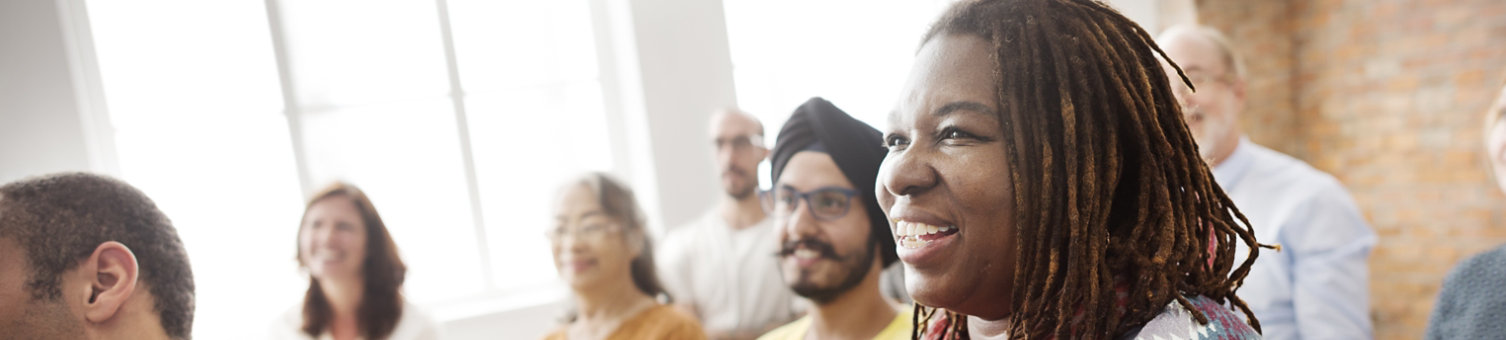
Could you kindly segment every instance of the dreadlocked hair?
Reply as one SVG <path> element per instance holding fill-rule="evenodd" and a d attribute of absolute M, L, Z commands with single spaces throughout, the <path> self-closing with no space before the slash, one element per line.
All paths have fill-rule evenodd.
<path fill-rule="evenodd" d="M 1186 125 L 1157 56 L 1168 60 L 1186 85 L 1193 86 L 1144 29 L 1101 2 L 1092 0 L 979 0 L 955 4 L 926 34 L 923 43 L 944 35 L 977 36 L 991 43 L 1001 125 L 1011 143 L 1007 153 L 1013 172 L 1017 258 L 1008 335 L 1017 339 L 1070 338 L 1105 339 L 1120 336 L 1152 320 L 1173 300 L 1191 312 L 1199 324 L 1209 321 L 1186 297 L 1199 295 L 1240 308 L 1257 331 L 1260 324 L 1246 304 L 1235 295 L 1258 254 L 1252 228 L 1225 193 L 1217 186 Z M 915 335 L 939 333 L 945 338 L 967 339 L 965 315 L 916 305 Z M 1249 250 L 1246 260 L 1235 266 L 1236 242 L 1243 242 Z M 928 325 L 938 314 L 948 321 Z"/>

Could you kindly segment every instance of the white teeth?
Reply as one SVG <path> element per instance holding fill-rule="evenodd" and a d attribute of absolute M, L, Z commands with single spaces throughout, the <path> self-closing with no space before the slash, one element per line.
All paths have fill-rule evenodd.
<path fill-rule="evenodd" d="M 958 228 L 950 225 L 946 226 L 938 226 L 921 223 L 905 221 L 895 221 L 894 233 L 900 246 L 905 248 L 916 249 L 924 246 L 931 241 L 921 239 L 920 236 L 949 232 Z"/>
<path fill-rule="evenodd" d="M 894 232 L 897 237 L 907 237 L 934 234 L 949 231 L 956 228 L 953 226 L 938 226 L 906 221 L 897 221 Z"/>
<path fill-rule="evenodd" d="M 819 257 L 819 252 L 809 249 L 802 248 L 794 250 L 793 254 L 796 258 L 803 259 L 814 259 Z"/>

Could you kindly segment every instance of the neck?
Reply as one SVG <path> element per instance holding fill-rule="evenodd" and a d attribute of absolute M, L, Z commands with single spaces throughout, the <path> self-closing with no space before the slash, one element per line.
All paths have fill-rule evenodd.
<path fill-rule="evenodd" d="M 720 205 L 720 209 L 723 220 L 734 230 L 739 230 L 754 226 L 765 219 L 765 213 L 763 207 L 756 194 L 745 198 L 739 199 L 730 196 L 726 196 Z"/>
<path fill-rule="evenodd" d="M 653 298 L 637 289 L 630 277 L 622 280 L 613 280 L 596 289 L 576 290 L 578 313 L 578 322 L 590 324 L 624 319 L 644 308 L 651 307 L 654 302 Z"/>
<path fill-rule="evenodd" d="M 354 321 L 364 293 L 364 283 L 359 279 L 322 278 L 319 282 L 322 291 L 333 313 L 333 320 L 335 324 Z"/>
<path fill-rule="evenodd" d="M 1008 339 L 1009 318 L 1003 318 L 995 320 L 987 320 L 982 318 L 971 316 L 967 316 L 967 327 L 970 338 L 983 340 L 994 339 Z"/>
<path fill-rule="evenodd" d="M 1243 135 L 1240 133 L 1232 133 L 1227 135 L 1224 141 L 1217 146 L 1219 146 L 1218 150 L 1215 150 L 1210 161 L 1211 167 L 1217 167 L 1223 163 L 1233 154 L 1240 144 Z"/>
<path fill-rule="evenodd" d="M 812 325 L 809 336 L 819 339 L 872 339 L 887 327 L 898 314 L 891 303 L 880 294 L 879 281 L 882 270 L 876 260 L 868 274 L 861 283 L 833 300 L 819 306 L 811 313 Z"/>
<path fill-rule="evenodd" d="M 84 328 L 85 339 L 171 339 L 161 325 L 159 314 L 154 308 L 154 302 L 151 294 L 141 294 L 141 290 L 137 290 L 137 294 L 132 294 L 111 319 L 98 322 L 88 323 Z"/>

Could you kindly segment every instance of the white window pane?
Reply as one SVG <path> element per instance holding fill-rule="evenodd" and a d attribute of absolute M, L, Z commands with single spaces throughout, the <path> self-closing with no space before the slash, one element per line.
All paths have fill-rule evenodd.
<path fill-rule="evenodd" d="M 560 183 L 584 171 L 610 171 L 612 162 L 598 84 L 594 82 L 581 83 L 473 97 L 466 102 L 483 208 L 495 279 L 499 288 L 506 289 L 553 281 L 556 276 L 544 231 L 551 225 L 554 196 Z"/>
<path fill-rule="evenodd" d="M 795 108 L 811 97 L 823 97 L 858 119 L 878 129 L 884 129 L 888 113 L 896 102 L 924 33 L 953 0 L 723 0 L 738 101 L 741 108 L 758 117 L 766 125 L 770 146 L 776 140 L 779 129 Z M 769 183 L 769 163 L 762 163 L 758 172 L 763 183 Z M 863 8 L 862 14 L 855 14 L 852 8 Z M 841 24 L 832 24 L 832 18 L 841 18 Z"/>
<path fill-rule="evenodd" d="M 303 134 L 309 172 L 317 187 L 335 180 L 344 180 L 362 188 L 374 202 L 397 244 L 408 269 L 405 291 L 414 301 L 425 302 L 459 297 L 480 292 L 483 285 L 480 258 L 459 149 L 459 139 L 451 102 L 445 98 L 304 114 Z"/>
<path fill-rule="evenodd" d="M 464 88 L 471 93 L 570 82 L 594 80 L 598 69 L 589 8 L 586 0 L 516 1 L 471 0 L 450 0 L 449 4 L 459 66 Z"/>
<path fill-rule="evenodd" d="M 194 334 L 197 338 L 232 338 L 246 335 L 246 325 L 265 325 L 296 302 L 305 283 L 298 274 L 294 254 L 301 200 L 287 124 L 281 112 L 282 102 L 263 1 L 206 2 L 189 0 L 107 1 L 88 0 L 87 7 L 122 178 L 145 191 L 173 221 L 188 253 L 196 283 L 196 312 Z M 256 287 L 258 294 L 246 294 L 247 285 Z"/>
<path fill-rule="evenodd" d="M 780 0 L 724 0 L 739 105 L 762 118 L 772 135 L 793 110 L 810 97 L 824 97 L 855 117 L 877 128 L 882 128 L 888 113 L 895 104 L 923 35 L 949 2 L 945 0 L 832 0 L 812 1 Z M 860 15 L 854 15 L 852 8 L 865 8 Z M 841 24 L 832 24 L 832 18 L 841 18 Z"/>
<path fill-rule="evenodd" d="M 435 0 L 319 0 L 315 1 L 279 1 L 291 73 L 301 106 L 320 108 L 439 96 L 448 93 L 449 89 Z"/>
<path fill-rule="evenodd" d="M 196 282 L 196 314 L 194 332 L 197 338 L 225 338 L 244 334 L 246 324 L 269 324 L 272 318 L 296 303 L 305 282 L 298 273 L 295 258 L 296 236 L 302 205 L 284 117 L 272 112 L 252 112 L 218 109 L 219 115 L 204 115 L 197 112 L 155 113 L 160 119 L 130 119 L 117 122 L 116 142 L 123 179 L 144 190 L 173 221 L 189 255 Z M 246 289 L 254 286 L 258 294 L 246 294 Z"/>
<path fill-rule="evenodd" d="M 113 117 L 117 120 L 169 111 L 198 110 L 205 115 L 218 115 L 227 112 L 217 108 L 238 108 L 265 114 L 280 111 L 282 103 L 268 26 L 262 1 L 217 1 L 171 0 L 117 1 L 87 0 L 87 6 L 106 99 Z"/>

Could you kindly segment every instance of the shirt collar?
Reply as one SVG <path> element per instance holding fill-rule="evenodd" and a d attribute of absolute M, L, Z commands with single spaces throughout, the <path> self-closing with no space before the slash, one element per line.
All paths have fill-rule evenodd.
<path fill-rule="evenodd" d="M 1215 180 L 1219 185 L 1227 191 L 1232 189 L 1234 184 L 1238 183 L 1241 178 L 1247 173 L 1253 162 L 1253 156 L 1250 149 L 1251 145 L 1247 137 L 1242 136 L 1232 153 L 1221 163 L 1212 169 Z"/>

